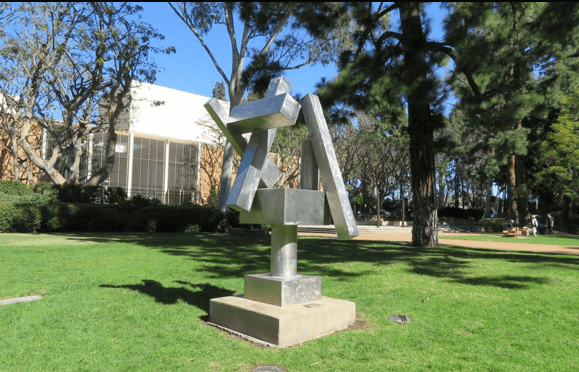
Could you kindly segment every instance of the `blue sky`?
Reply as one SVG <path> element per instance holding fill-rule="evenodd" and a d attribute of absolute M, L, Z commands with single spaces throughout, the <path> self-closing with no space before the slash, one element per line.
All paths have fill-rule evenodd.
<path fill-rule="evenodd" d="M 158 74 L 156 84 L 167 87 L 210 97 L 216 82 L 223 81 L 206 52 L 194 35 L 176 15 L 167 3 L 153 2 L 151 3 L 138 3 L 145 9 L 142 13 L 143 21 L 149 23 L 166 37 L 162 44 L 166 46 L 175 46 L 177 53 L 170 55 L 155 55 L 155 62 L 165 69 Z M 314 65 L 286 72 L 285 77 L 293 84 L 292 95 L 299 92 L 302 96 L 315 91 L 315 85 L 323 77 L 330 79 L 334 78 L 338 73 L 337 68 L 333 65 L 326 66 Z M 224 26 L 218 24 L 204 39 L 228 77 L 231 70 L 231 46 Z M 442 26 L 443 13 L 438 2 L 427 5 L 427 13 L 431 19 L 432 39 L 440 41 L 443 35 Z M 450 107 L 449 103 L 445 111 L 449 111 Z"/>

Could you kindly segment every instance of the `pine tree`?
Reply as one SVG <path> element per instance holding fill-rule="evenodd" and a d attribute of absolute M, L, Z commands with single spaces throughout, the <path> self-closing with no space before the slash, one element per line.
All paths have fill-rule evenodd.
<path fill-rule="evenodd" d="M 224 82 L 216 82 L 215 86 L 212 92 L 212 97 L 215 98 L 222 100 L 225 100 L 226 98 L 225 90 L 225 86 Z"/>
<path fill-rule="evenodd" d="M 415 3 L 396 2 L 386 7 L 383 3 L 376 7 L 371 3 L 348 4 L 359 30 L 351 34 L 357 46 L 357 51 L 343 53 L 341 60 L 341 71 L 347 71 L 351 79 L 344 79 L 334 85 L 334 92 L 340 92 L 347 102 L 362 109 L 371 107 L 381 100 L 401 103 L 400 99 L 406 103 L 408 125 L 413 217 L 412 244 L 416 246 L 434 246 L 438 244 L 434 132 L 444 125 L 440 104 L 442 98 L 440 82 L 435 76 L 434 69 L 445 63 L 445 54 L 450 50 L 446 45 L 429 40 L 424 11 L 424 3 Z M 390 19 L 395 12 L 400 13 L 400 28 L 398 32 L 390 31 Z M 377 87 L 381 90 L 378 94 L 370 94 Z"/>
<path fill-rule="evenodd" d="M 560 101 L 563 107 L 563 111 L 556 121 L 552 126 L 552 131 L 547 134 L 546 140 L 541 143 L 541 161 L 546 167 L 538 174 L 538 178 L 543 185 L 559 193 L 568 202 L 579 202 L 579 88 L 576 88 L 571 95 L 562 95 Z M 565 214 L 564 219 L 566 222 L 568 216 Z M 566 211 L 568 214 L 568 207 Z"/>
<path fill-rule="evenodd" d="M 529 136 L 533 129 L 525 126 L 539 121 L 527 120 L 531 117 L 541 118 L 549 113 L 550 99 L 557 90 L 566 85 L 575 77 L 570 73 L 576 64 L 577 54 L 568 44 L 576 38 L 577 16 L 577 7 L 559 3 L 453 3 L 452 13 L 446 24 L 448 42 L 453 46 L 456 59 L 455 73 L 450 80 L 471 123 L 485 128 L 485 142 L 494 152 L 498 164 L 508 165 L 508 196 L 509 218 L 522 221 L 528 213 L 529 188 L 527 164 L 531 163 L 528 156 Z M 570 33 L 563 36 L 561 30 L 566 30 Z M 560 27 L 556 26 L 558 18 L 561 22 Z"/>

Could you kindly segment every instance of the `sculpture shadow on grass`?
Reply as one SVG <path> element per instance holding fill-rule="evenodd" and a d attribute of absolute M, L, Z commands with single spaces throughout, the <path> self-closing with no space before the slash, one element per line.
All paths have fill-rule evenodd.
<path fill-rule="evenodd" d="M 514 289 L 524 289 L 533 284 L 548 284 L 548 278 L 532 276 L 532 270 L 526 275 L 472 276 L 471 271 L 474 260 L 498 260 L 510 263 L 524 264 L 528 267 L 557 267 L 579 271 L 579 256 L 546 253 L 505 251 L 444 245 L 433 247 L 413 247 L 408 242 L 368 241 L 356 240 L 345 241 L 321 238 L 305 238 L 301 237 L 298 242 L 298 272 L 302 274 L 317 275 L 341 281 L 348 281 L 367 274 L 367 270 L 346 269 L 341 263 L 361 262 L 381 266 L 402 262 L 409 265 L 408 271 L 421 275 L 447 279 L 451 281 L 474 286 L 489 286 Z M 113 238 L 117 241 L 135 244 L 160 251 L 167 254 L 193 260 L 202 264 L 197 270 L 204 271 L 207 279 L 236 278 L 242 279 L 246 274 L 269 272 L 270 264 L 270 239 L 261 237 L 240 237 L 218 234 L 133 234 L 120 237 L 117 233 Z M 110 238 L 103 235 L 93 237 L 96 241 L 105 242 Z"/>
<path fill-rule="evenodd" d="M 110 285 L 104 284 L 99 286 L 103 288 L 120 288 L 133 290 L 148 296 L 154 298 L 156 302 L 168 305 L 175 304 L 181 301 L 209 313 L 209 301 L 213 298 L 233 295 L 235 292 L 206 283 L 196 284 L 183 281 L 174 281 L 182 286 L 180 287 L 165 287 L 160 283 L 154 280 L 142 280 L 142 284 L 116 285 Z M 184 287 L 184 286 L 190 287 L 194 290 Z"/>

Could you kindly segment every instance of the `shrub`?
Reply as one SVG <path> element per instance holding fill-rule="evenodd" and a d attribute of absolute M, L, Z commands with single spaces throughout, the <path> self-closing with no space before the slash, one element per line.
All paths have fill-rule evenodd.
<path fill-rule="evenodd" d="M 54 194 L 48 193 L 44 194 L 35 194 L 32 188 L 19 182 L 11 181 L 1 181 L 0 183 L 2 192 L 0 192 L 0 232 L 22 232 L 24 233 L 35 232 L 41 229 L 42 221 L 42 215 L 41 208 L 54 202 Z"/>
<path fill-rule="evenodd" d="M 78 208 L 71 217 L 67 230 L 78 231 L 100 232 L 111 231 L 125 231 L 126 222 L 130 219 L 130 215 L 120 210 L 114 206 L 108 206 L 92 204 L 79 204 L 75 206 Z"/>
<path fill-rule="evenodd" d="M 20 202 L 0 201 L 0 232 L 19 232 L 26 233 L 35 232 L 40 229 L 42 217 L 39 206 L 33 203 Z"/>
<path fill-rule="evenodd" d="M 69 231 L 71 230 L 72 221 L 76 218 L 79 208 L 78 206 L 73 204 L 56 202 L 43 205 L 41 208 L 42 218 L 41 231 L 46 232 Z"/>
<path fill-rule="evenodd" d="M 130 231 L 153 231 L 153 227 L 155 232 L 183 232 L 196 224 L 201 232 L 225 232 L 229 230 L 230 226 L 226 219 L 226 215 L 214 208 L 196 205 L 188 205 L 176 206 L 158 205 L 139 209 L 134 215 L 131 221 L 127 224 L 126 229 Z"/>
<path fill-rule="evenodd" d="M 460 219 L 473 219 L 477 221 L 481 219 L 484 215 L 484 210 L 480 209 L 467 209 L 451 207 L 446 207 L 438 209 L 438 218 L 445 217 Z"/>
<path fill-rule="evenodd" d="M 545 225 L 541 225 L 537 226 L 537 232 L 540 234 L 546 234 L 547 232 L 547 226 Z"/>
<path fill-rule="evenodd" d="M 133 213 L 138 209 L 147 207 L 160 205 L 160 201 L 157 199 L 150 199 L 145 197 L 141 195 L 136 195 L 129 198 L 126 198 L 119 203 L 119 207 L 124 211 L 131 213 Z"/>
<path fill-rule="evenodd" d="M 230 228 L 236 228 L 240 226 L 239 216 L 240 212 L 231 209 L 227 209 L 226 215 L 227 223 L 229 224 Z"/>
<path fill-rule="evenodd" d="M 58 200 L 62 202 L 71 203 L 82 203 L 105 204 L 117 204 L 123 202 L 126 197 L 126 194 L 123 188 L 119 187 L 91 186 L 85 186 L 68 184 L 66 185 L 56 185 L 54 187 L 58 195 Z"/>
<path fill-rule="evenodd" d="M 200 228 L 199 225 L 192 225 L 190 224 L 185 227 L 183 231 L 185 233 L 198 233 L 200 232 Z"/>
<path fill-rule="evenodd" d="M 505 224 L 505 221 L 498 219 L 486 219 L 482 221 L 482 225 L 486 231 L 498 232 L 502 232 Z"/>
<path fill-rule="evenodd" d="M 28 195 L 33 194 L 33 189 L 29 186 L 20 182 L 16 181 L 0 181 L 0 194 L 13 195 Z"/>

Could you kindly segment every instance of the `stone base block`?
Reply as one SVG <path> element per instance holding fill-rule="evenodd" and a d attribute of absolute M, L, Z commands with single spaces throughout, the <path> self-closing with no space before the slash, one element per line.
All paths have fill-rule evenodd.
<path fill-rule="evenodd" d="M 282 307 L 258 302 L 236 296 L 228 296 L 210 300 L 210 322 L 223 327 L 283 348 L 327 335 L 346 328 L 355 322 L 356 314 L 354 302 L 331 298 L 322 296 L 320 300 L 302 304 L 298 304 Z"/>
<path fill-rule="evenodd" d="M 251 274 L 245 276 L 244 287 L 244 298 L 277 306 L 284 306 L 309 302 L 322 299 L 321 280 L 320 276 L 299 275 L 289 278 L 273 277 L 268 273 L 263 274 Z"/>

